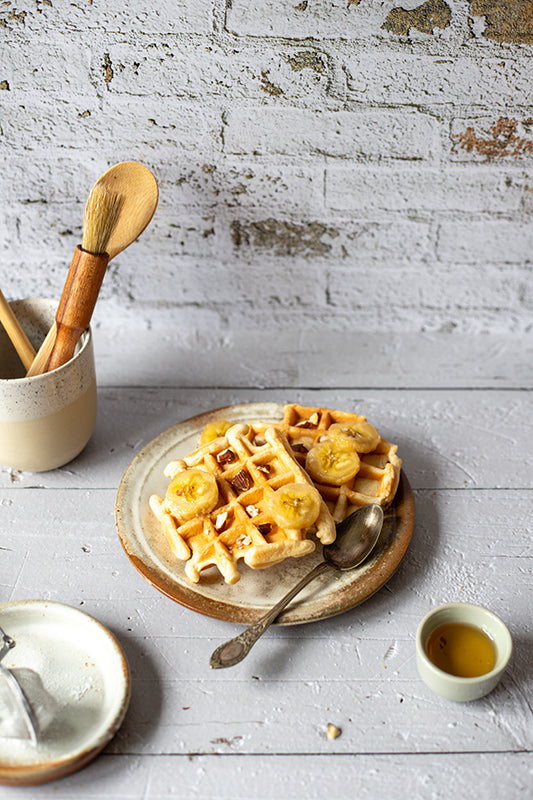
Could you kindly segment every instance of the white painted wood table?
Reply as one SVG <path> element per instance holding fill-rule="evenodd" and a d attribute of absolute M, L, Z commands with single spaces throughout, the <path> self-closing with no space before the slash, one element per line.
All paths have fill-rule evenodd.
<path fill-rule="evenodd" d="M 533 770 L 531 563 L 533 445 L 532 340 L 517 342 L 503 338 L 401 337 L 392 344 L 356 335 L 345 357 L 334 334 L 296 339 L 280 358 L 260 357 L 261 337 L 228 337 L 222 346 L 195 351 L 170 337 L 120 335 L 103 327 L 96 337 L 100 414 L 95 433 L 84 454 L 63 469 L 40 475 L 0 470 L 0 577 L 2 601 L 42 597 L 74 606 L 96 617 L 116 635 L 128 656 L 133 678 L 132 702 L 121 730 L 95 762 L 70 777 L 32 789 L 0 787 L 0 797 L 65 798 L 398 798 L 532 798 Z M 118 481 L 134 455 L 157 434 L 192 415 L 229 404 L 262 400 L 326 405 L 364 413 L 398 447 L 415 494 L 416 524 L 410 547 L 397 572 L 372 599 L 342 615 L 304 626 L 271 628 L 241 664 L 229 670 L 209 671 L 209 656 L 215 646 L 236 633 L 239 627 L 199 615 L 169 600 L 143 579 L 126 558 L 115 529 L 113 510 Z M 482 700 L 461 705 L 434 696 L 417 677 L 413 640 L 418 622 L 431 607 L 450 601 L 469 601 L 488 606 L 508 623 L 515 645 L 513 659 L 497 690 Z M 342 730 L 334 741 L 325 734 L 329 721 Z"/>

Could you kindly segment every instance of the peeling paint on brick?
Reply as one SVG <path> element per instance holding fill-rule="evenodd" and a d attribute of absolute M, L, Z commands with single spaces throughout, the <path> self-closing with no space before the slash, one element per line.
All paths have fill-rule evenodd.
<path fill-rule="evenodd" d="M 484 17 L 485 22 L 484 37 L 500 42 L 506 42 L 519 44 L 528 43 L 533 43 L 533 3 L 522 0 L 470 0 L 470 9 L 472 17 Z"/>
<path fill-rule="evenodd" d="M 6 17 L 0 19 L 0 27 L 8 28 L 8 22 L 16 22 L 24 25 L 27 15 L 27 11 L 18 11 L 12 7 Z"/>
<path fill-rule="evenodd" d="M 110 57 L 110 53 L 105 53 L 104 56 L 103 68 L 105 77 L 105 82 L 108 84 L 113 80 L 114 74 Z"/>
<path fill-rule="evenodd" d="M 468 152 L 473 152 L 491 159 L 495 158 L 519 156 L 526 154 L 533 153 L 533 118 L 526 119 L 520 122 L 515 119 L 500 117 L 494 125 L 490 126 L 488 135 L 477 135 L 473 127 L 469 127 L 455 138 L 460 147 Z"/>
<path fill-rule="evenodd" d="M 295 72 L 299 72 L 306 68 L 310 69 L 317 73 L 324 73 L 326 69 L 326 66 L 323 60 L 315 51 L 309 50 L 303 50 L 288 58 L 288 63 Z"/>
<path fill-rule="evenodd" d="M 451 17 L 451 10 L 447 3 L 442 0 L 430 0 L 413 10 L 406 10 L 400 7 L 392 10 L 388 15 L 382 27 L 391 32 L 401 36 L 408 36 L 411 29 L 415 29 L 423 33 L 432 34 L 435 27 L 443 29 L 450 25 Z"/>
<path fill-rule="evenodd" d="M 275 85 L 269 80 L 268 76 L 268 72 L 261 72 L 261 88 L 267 93 L 275 97 L 279 96 L 283 94 L 283 90 L 279 87 Z"/>
<path fill-rule="evenodd" d="M 300 224 L 272 219 L 244 224 L 238 221 L 232 221 L 230 229 L 233 244 L 238 248 L 251 243 L 258 248 L 271 251 L 276 255 L 289 255 L 310 253 L 314 255 L 328 253 L 331 249 L 331 244 L 322 240 L 326 236 L 332 238 L 338 237 L 338 229 L 318 222 Z"/>
<path fill-rule="evenodd" d="M 44 6 L 52 8 L 53 6 L 51 0 L 34 0 L 37 10 L 38 13 L 42 14 L 43 12 L 42 6 L 43 7 Z"/>

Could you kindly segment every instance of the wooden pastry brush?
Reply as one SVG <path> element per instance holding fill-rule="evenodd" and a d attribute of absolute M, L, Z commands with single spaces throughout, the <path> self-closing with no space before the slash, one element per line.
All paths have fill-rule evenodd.
<path fill-rule="evenodd" d="M 56 314 L 56 336 L 51 352 L 42 371 L 47 372 L 60 367 L 72 358 L 78 340 L 89 325 L 109 259 L 106 249 L 114 228 L 117 223 L 124 200 L 123 195 L 114 192 L 105 186 L 96 184 L 91 191 L 86 206 L 83 227 L 82 244 L 77 246 L 70 267 Z"/>

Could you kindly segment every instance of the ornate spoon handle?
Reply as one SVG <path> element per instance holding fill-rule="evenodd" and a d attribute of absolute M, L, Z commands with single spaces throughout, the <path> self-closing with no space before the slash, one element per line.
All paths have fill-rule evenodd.
<path fill-rule="evenodd" d="M 243 660 L 257 640 L 275 620 L 291 600 L 309 583 L 318 576 L 331 568 L 330 564 L 325 561 L 320 563 L 310 572 L 305 576 L 271 609 L 260 619 L 234 638 L 219 646 L 213 653 L 210 660 L 210 667 L 215 669 L 233 666 Z"/>

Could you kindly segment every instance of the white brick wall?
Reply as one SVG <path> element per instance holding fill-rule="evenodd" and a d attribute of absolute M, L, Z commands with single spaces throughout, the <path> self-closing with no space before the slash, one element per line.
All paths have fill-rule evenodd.
<path fill-rule="evenodd" d="M 105 281 L 95 318 L 104 326 L 146 324 L 226 331 L 239 327 L 260 328 L 269 319 L 281 326 L 397 332 L 527 333 L 531 324 L 531 257 L 533 241 L 533 46 L 525 42 L 497 42 L 484 35 L 484 20 L 472 20 L 469 0 L 449 0 L 450 23 L 401 36 L 383 25 L 400 2 L 295 3 L 282 0 L 249 3 L 242 0 L 156 0 L 152 3 L 7 1 L 0 9 L 0 242 L 2 289 L 10 298 L 32 294 L 59 295 L 74 246 L 80 240 L 83 209 L 90 186 L 111 163 L 132 159 L 147 163 L 160 181 L 160 206 L 152 224 L 140 241 L 117 259 Z M 411 0 L 400 7 L 415 14 L 421 3 Z"/>
<path fill-rule="evenodd" d="M 301 109 L 275 109 L 263 107 L 239 107 L 228 111 L 224 140 L 228 152 L 241 155 L 252 153 L 257 155 L 324 156 L 352 159 L 380 158 L 423 159 L 429 158 L 437 147 L 437 125 L 430 117 L 410 109 L 399 115 L 397 110 L 380 109 L 327 112 Z"/>
<path fill-rule="evenodd" d="M 426 165 L 374 166 L 331 164 L 327 167 L 325 197 L 327 206 L 337 211 L 378 212 L 415 212 L 429 216 L 444 212 L 479 213 L 488 212 L 496 214 L 519 212 L 528 190 L 528 179 L 522 172 L 511 175 L 495 166 L 484 165 L 475 170 L 449 165 L 430 166 Z"/>
<path fill-rule="evenodd" d="M 532 99 L 533 61 L 524 54 L 504 52 L 497 56 L 476 52 L 476 45 L 470 44 L 466 46 L 466 53 L 457 54 L 444 51 L 441 55 L 432 54 L 387 52 L 385 48 L 354 54 L 347 53 L 344 61 L 347 77 L 347 98 L 365 103 L 424 106 L 448 116 L 456 110 L 467 108 L 510 108 L 529 107 Z"/>

